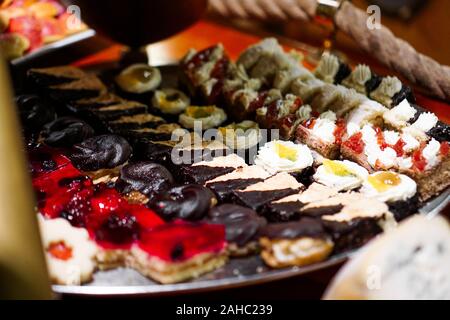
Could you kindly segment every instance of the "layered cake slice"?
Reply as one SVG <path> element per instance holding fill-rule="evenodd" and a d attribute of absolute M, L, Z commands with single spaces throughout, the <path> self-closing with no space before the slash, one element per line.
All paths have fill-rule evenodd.
<path fill-rule="evenodd" d="M 115 133 L 119 133 L 125 131 L 125 130 L 136 129 L 151 128 L 155 128 L 162 124 L 167 123 L 163 118 L 147 113 L 138 114 L 129 116 L 122 116 L 112 121 L 108 121 L 107 126 L 111 132 Z"/>
<path fill-rule="evenodd" d="M 340 146 L 344 135 L 346 131 L 346 125 L 344 119 L 337 119 L 335 113 L 330 111 L 323 113 L 317 118 L 311 118 L 299 124 L 296 131 L 296 140 L 307 145 L 318 152 L 323 156 L 330 159 L 337 159 L 340 154 Z"/>
<path fill-rule="evenodd" d="M 164 141 L 171 140 L 174 134 L 173 133 L 181 127 L 176 123 L 164 123 L 160 124 L 153 128 L 149 127 L 133 128 L 131 129 L 117 130 L 120 134 L 128 138 L 132 142 L 137 139 L 140 140 L 144 139 L 154 141 Z"/>
<path fill-rule="evenodd" d="M 139 114 L 146 113 L 147 111 L 147 106 L 141 103 L 134 101 L 121 101 L 120 103 L 108 105 L 101 106 L 97 108 L 88 110 L 92 117 L 99 119 L 103 121 L 109 121 L 116 120 L 123 116 L 131 116 Z"/>
<path fill-rule="evenodd" d="M 319 220 L 310 218 L 302 218 L 300 221 L 274 224 L 269 224 L 260 231 L 260 244 L 262 248 L 261 256 L 265 263 L 273 268 L 282 268 L 292 266 L 303 266 L 319 262 L 325 260 L 333 250 L 333 243 Z"/>
<path fill-rule="evenodd" d="M 188 183 L 192 183 L 203 184 L 207 181 L 211 180 L 225 174 L 232 172 L 238 168 L 242 168 L 247 166 L 244 159 L 240 157 L 235 154 L 229 154 L 231 155 L 216 157 L 209 161 L 203 161 L 194 163 L 190 165 L 181 165 L 179 169 L 179 180 Z"/>
<path fill-rule="evenodd" d="M 278 199 L 297 193 L 305 187 L 288 173 L 283 172 L 275 175 L 262 182 L 255 183 L 241 190 L 234 190 L 232 197 L 235 202 L 256 210 L 260 209 L 265 204 Z"/>
<path fill-rule="evenodd" d="M 87 76 L 73 81 L 55 85 L 50 86 L 46 89 L 49 93 L 51 97 L 58 101 L 68 102 L 73 101 L 79 100 L 79 99 L 96 97 L 106 92 L 107 88 L 99 78 L 93 75 L 87 75 Z"/>
<path fill-rule="evenodd" d="M 61 218 L 49 220 L 44 219 L 42 216 L 38 216 L 39 225 L 49 273 L 52 283 L 62 285 L 79 285 L 88 282 L 92 280 L 92 276 L 97 267 L 95 259 L 98 251 L 97 245 L 90 238 L 88 233 L 85 229 L 72 227 L 69 222 Z"/>
<path fill-rule="evenodd" d="M 164 284 L 181 282 L 192 278 L 196 278 L 203 274 L 214 270 L 225 264 L 227 260 L 227 256 L 225 234 L 225 228 L 221 225 L 213 225 L 201 223 L 188 223 L 174 222 L 143 232 L 139 241 L 131 250 L 131 255 L 127 261 L 127 265 L 134 268 L 144 275 Z"/>
<path fill-rule="evenodd" d="M 74 81 L 81 79 L 88 75 L 82 70 L 76 67 L 70 66 L 56 66 L 58 67 L 42 68 L 36 68 L 28 70 L 27 75 L 29 81 L 33 84 L 37 85 L 41 87 L 46 87 Z"/>
<path fill-rule="evenodd" d="M 359 200 L 347 202 L 339 212 L 329 215 L 325 215 L 321 217 L 324 228 L 330 233 L 335 244 L 334 251 L 337 253 L 357 248 L 365 244 L 371 239 L 385 230 L 389 230 L 396 225 L 396 223 L 393 215 L 389 210 L 388 206 L 384 203 L 375 199 L 363 197 Z"/>
<path fill-rule="evenodd" d="M 217 197 L 220 202 L 225 202 L 229 201 L 234 191 L 243 189 L 253 184 L 264 181 L 272 175 L 261 167 L 256 165 L 255 165 L 238 168 L 230 173 L 222 175 L 218 177 L 211 180 L 207 181 L 205 185 L 215 193 Z"/>
<path fill-rule="evenodd" d="M 337 195 L 338 189 L 328 187 L 317 183 L 313 183 L 305 190 L 295 194 L 270 202 L 264 206 L 261 212 L 270 222 L 283 222 L 296 220 L 300 219 L 300 212 L 303 207 L 309 203 L 327 199 Z"/>

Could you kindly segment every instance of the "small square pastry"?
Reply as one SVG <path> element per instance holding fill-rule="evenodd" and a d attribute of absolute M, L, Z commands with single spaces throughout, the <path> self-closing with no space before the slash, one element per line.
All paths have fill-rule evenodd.
<path fill-rule="evenodd" d="M 46 87 L 74 81 L 81 79 L 88 75 L 82 70 L 76 67 L 70 66 L 56 66 L 58 67 L 42 68 L 35 68 L 28 70 L 27 75 L 28 80 L 32 83 L 37 85 L 41 87 Z"/>
<path fill-rule="evenodd" d="M 232 204 L 224 204 L 211 208 L 206 219 L 208 223 L 224 225 L 226 232 L 226 239 L 228 243 L 228 250 L 232 257 L 238 257 L 247 256 L 255 253 L 259 250 L 258 235 L 261 228 L 265 226 L 267 222 L 264 218 L 260 216 L 254 211 L 248 208 Z"/>
<path fill-rule="evenodd" d="M 214 191 L 217 197 L 220 202 L 224 202 L 229 201 L 232 195 L 233 191 L 243 189 L 255 183 L 264 181 L 272 175 L 261 167 L 256 165 L 252 165 L 250 166 L 245 166 L 237 169 L 230 173 L 222 175 L 206 182 L 205 186 Z"/>
<path fill-rule="evenodd" d="M 222 175 L 232 172 L 238 168 L 247 166 L 244 159 L 240 157 L 235 154 L 231 154 L 224 156 L 216 157 L 209 161 L 203 161 L 194 163 L 190 165 L 182 165 L 179 169 L 179 176 L 181 181 L 188 183 L 192 183 L 203 184 L 207 181 L 211 180 Z"/>
<path fill-rule="evenodd" d="M 176 137 L 175 131 L 181 128 L 177 123 L 164 123 L 160 124 L 153 128 L 149 127 L 134 128 L 121 130 L 117 130 L 118 133 L 128 138 L 132 141 L 139 139 L 146 139 L 154 141 L 163 141 L 172 140 L 174 136 Z"/>
<path fill-rule="evenodd" d="M 89 112 L 91 116 L 104 121 L 110 121 L 115 120 L 123 116 L 130 116 L 145 113 L 147 112 L 147 106 L 139 102 L 131 101 L 124 101 L 117 104 L 107 105 L 99 107 L 94 109 L 90 109 Z"/>
<path fill-rule="evenodd" d="M 124 132 L 123 131 L 132 129 L 155 128 L 162 124 L 167 123 L 163 118 L 147 113 L 143 113 L 129 116 L 122 116 L 116 119 L 107 122 L 107 126 L 111 132 L 116 133 Z"/>
<path fill-rule="evenodd" d="M 324 215 L 321 217 L 324 227 L 332 236 L 335 246 L 334 251 L 337 253 L 361 247 L 371 239 L 382 232 L 390 229 L 396 226 L 396 220 L 386 204 L 375 199 L 362 197 L 362 199 L 346 203 L 343 207 L 341 211 L 330 215 Z"/>
<path fill-rule="evenodd" d="M 288 173 L 295 177 L 300 182 L 306 185 L 310 184 L 312 176 L 314 172 L 313 165 L 314 160 L 310 149 L 305 145 L 295 143 L 291 141 L 274 140 L 261 147 L 254 161 L 255 164 L 260 166 L 270 173 L 273 174 L 284 172 Z"/>
<path fill-rule="evenodd" d="M 374 90 L 369 93 L 369 97 L 374 100 L 375 100 L 389 108 L 395 107 L 402 101 L 406 98 L 409 102 L 414 103 L 415 101 L 415 97 L 413 93 L 411 88 L 403 84 L 397 77 L 388 76 L 382 78 L 380 83 Z"/>
<path fill-rule="evenodd" d="M 296 132 L 296 137 L 297 141 L 304 143 L 321 154 L 323 156 L 330 159 L 337 159 L 340 154 L 340 145 L 346 130 L 345 121 L 342 119 L 337 119 L 335 113 L 331 111 L 323 113 L 317 118 L 309 118 L 298 125 Z"/>
<path fill-rule="evenodd" d="M 261 213 L 271 222 L 282 222 L 299 220 L 302 215 L 300 210 L 308 204 L 328 199 L 337 195 L 338 193 L 338 189 L 328 187 L 317 183 L 314 183 L 305 190 L 300 191 L 300 193 L 294 194 L 271 202 L 263 206 Z"/>
<path fill-rule="evenodd" d="M 88 75 L 84 77 L 71 82 L 67 82 L 60 84 L 50 86 L 46 89 L 49 93 L 51 97 L 58 101 L 68 102 L 77 100 L 85 98 L 90 98 L 98 96 L 106 92 L 107 88 L 99 78 L 93 75 Z"/>
<path fill-rule="evenodd" d="M 92 276 L 97 267 L 96 262 L 96 257 L 98 249 L 94 241 L 91 240 L 86 229 L 72 227 L 69 222 L 61 218 L 49 220 L 44 219 L 42 216 L 38 215 L 38 220 L 41 233 L 41 237 L 47 263 L 50 278 L 52 283 L 62 285 L 79 285 L 88 282 L 92 280 Z"/>
<path fill-rule="evenodd" d="M 274 224 L 269 224 L 260 230 L 260 244 L 262 248 L 261 256 L 265 263 L 273 268 L 281 268 L 293 266 L 304 266 L 325 260 L 333 250 L 333 242 L 325 231 L 320 221 L 312 218 L 302 218 L 300 221 Z"/>
<path fill-rule="evenodd" d="M 251 185 L 241 190 L 235 190 L 232 197 L 235 202 L 256 210 L 260 209 L 265 204 L 278 199 L 297 193 L 305 187 L 288 173 L 283 172 L 275 175 L 262 182 Z"/>
<path fill-rule="evenodd" d="M 131 255 L 127 260 L 127 265 L 134 268 L 142 274 L 164 284 L 181 282 L 189 279 L 196 278 L 208 272 L 210 272 L 224 265 L 227 260 L 227 255 L 225 235 L 225 228 L 220 225 L 216 225 L 201 223 L 193 223 L 173 222 L 143 232 L 139 241 L 131 250 Z"/>

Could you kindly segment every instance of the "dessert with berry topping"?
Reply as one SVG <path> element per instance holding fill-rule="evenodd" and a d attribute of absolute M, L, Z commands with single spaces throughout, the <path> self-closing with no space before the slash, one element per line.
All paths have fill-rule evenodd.
<path fill-rule="evenodd" d="M 194 278 L 218 268 L 225 264 L 227 260 L 225 230 L 224 226 L 211 224 L 200 223 L 172 222 L 141 233 L 141 238 L 138 243 L 134 245 L 131 251 L 131 255 L 127 261 L 127 265 L 131 266 L 144 275 L 149 277 L 161 283 L 172 283 L 181 282 L 189 279 Z"/>

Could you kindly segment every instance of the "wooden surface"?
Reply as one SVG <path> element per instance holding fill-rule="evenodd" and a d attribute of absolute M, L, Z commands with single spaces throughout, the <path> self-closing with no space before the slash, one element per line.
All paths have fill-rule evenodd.
<path fill-rule="evenodd" d="M 232 58 L 236 58 L 242 50 L 259 40 L 258 36 L 244 33 L 223 25 L 204 20 L 197 23 L 185 31 L 167 40 L 151 45 L 149 49 L 151 64 L 158 65 L 176 62 L 191 48 L 201 49 L 217 43 L 222 42 Z M 308 276 L 299 277 L 262 285 L 239 289 L 228 290 L 210 293 L 193 295 L 188 298 L 206 301 L 219 301 L 223 299 L 255 298 L 262 299 L 319 299 L 331 279 L 338 269 L 338 268 L 316 272 Z M 115 61 L 120 58 L 123 48 L 117 44 L 96 54 L 75 62 L 74 64 L 80 66 Z M 449 105 L 443 102 L 436 101 L 418 94 L 418 101 L 420 105 L 434 112 L 442 119 L 450 123 Z"/>

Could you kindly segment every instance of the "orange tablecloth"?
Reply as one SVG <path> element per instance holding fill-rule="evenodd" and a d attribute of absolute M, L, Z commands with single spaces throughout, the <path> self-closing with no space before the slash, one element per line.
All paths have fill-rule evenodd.
<path fill-rule="evenodd" d="M 210 21 L 202 20 L 181 33 L 166 40 L 150 46 L 150 55 L 151 63 L 155 65 L 167 64 L 179 60 L 190 48 L 201 49 L 220 42 L 223 43 L 227 51 L 233 59 L 237 57 L 241 51 L 250 45 L 260 40 L 260 37 L 242 32 Z M 416 94 L 419 105 L 433 112 L 443 121 L 450 124 L 450 105 L 444 102 L 438 101 L 424 96 L 420 94 Z M 75 64 L 79 66 L 110 61 L 114 61 L 119 59 L 122 49 L 121 45 L 115 45 L 105 50 L 76 62 Z"/>

